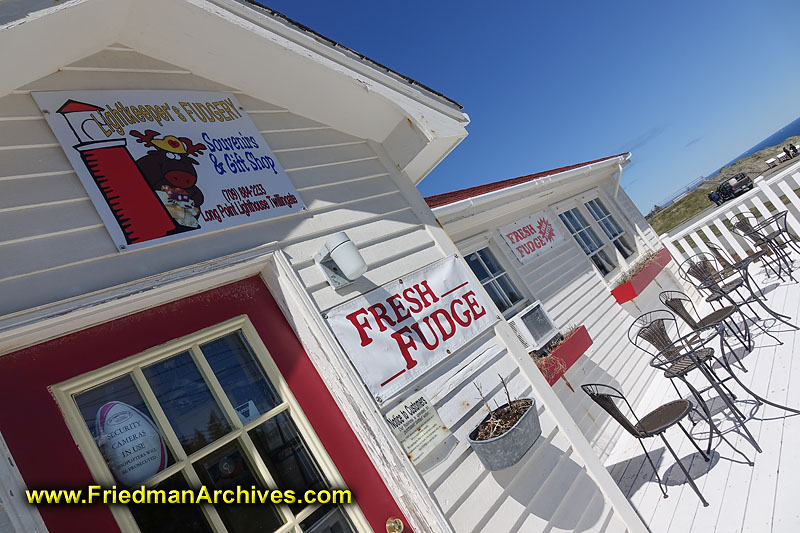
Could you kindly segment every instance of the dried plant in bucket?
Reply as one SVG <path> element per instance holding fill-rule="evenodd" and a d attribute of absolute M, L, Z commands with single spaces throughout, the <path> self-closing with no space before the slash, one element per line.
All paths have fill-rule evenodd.
<path fill-rule="evenodd" d="M 489 417 L 478 426 L 477 436 L 474 440 L 481 441 L 490 439 L 501 435 L 507 432 L 517 423 L 533 404 L 533 401 L 529 399 L 517 399 L 512 401 L 505 381 L 499 374 L 498 376 L 504 388 L 508 401 L 507 405 L 493 410 L 491 409 L 478 384 L 474 384 L 478 391 L 482 401 L 489 412 Z"/>
<path fill-rule="evenodd" d="M 510 467 L 521 460 L 542 433 L 535 402 L 532 398 L 511 399 L 505 380 L 500 376 L 508 403 L 502 406 L 491 409 L 480 387 L 475 383 L 482 401 L 489 413 L 468 436 L 469 443 L 483 465 L 489 470 L 495 471 Z"/>

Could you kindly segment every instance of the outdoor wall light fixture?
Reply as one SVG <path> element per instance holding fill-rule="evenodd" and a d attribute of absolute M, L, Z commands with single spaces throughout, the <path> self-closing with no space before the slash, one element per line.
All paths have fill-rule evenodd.
<path fill-rule="evenodd" d="M 345 232 L 338 232 L 328 238 L 324 245 L 314 256 L 314 260 L 320 267 L 331 285 L 335 288 L 339 288 L 349 284 L 367 271 L 367 265 L 356 246 L 350 239 Z"/>

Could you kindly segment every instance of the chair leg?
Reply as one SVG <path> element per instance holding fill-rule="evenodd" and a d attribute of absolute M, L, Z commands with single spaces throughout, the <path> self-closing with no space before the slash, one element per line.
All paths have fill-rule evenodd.
<path fill-rule="evenodd" d="M 661 479 L 659 475 L 656 467 L 649 455 L 649 454 L 641 439 L 637 439 L 639 442 L 645 454 L 645 456 L 650 464 L 657 479 L 664 498 L 667 498 L 668 496 L 666 488 Z"/>
<path fill-rule="evenodd" d="M 686 469 L 662 433 L 660 435 L 665 445 L 675 459 L 678 465 L 685 475 L 687 480 L 690 484 L 692 488 L 698 496 L 702 503 L 705 508 L 710 505 L 705 499 L 698 488 Z"/>
<path fill-rule="evenodd" d="M 731 321 L 726 320 L 722 322 L 727 326 L 727 327 L 734 335 L 741 344 L 747 348 L 749 348 L 749 344 L 739 335 L 741 332 L 737 326 Z M 748 371 L 734 350 L 733 354 L 737 362 L 742 371 L 746 373 Z"/>
<path fill-rule="evenodd" d="M 710 457 L 700 448 L 694 439 L 691 435 L 683 426 L 679 421 L 678 425 L 683 432 L 693 445 L 698 451 L 706 462 L 710 462 Z"/>

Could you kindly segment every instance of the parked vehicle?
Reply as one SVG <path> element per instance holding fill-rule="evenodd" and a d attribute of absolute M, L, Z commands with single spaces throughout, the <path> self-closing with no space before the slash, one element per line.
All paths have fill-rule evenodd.
<path fill-rule="evenodd" d="M 717 190 L 723 202 L 738 196 L 752 189 L 755 186 L 752 180 L 746 173 L 738 173 L 720 185 Z"/>

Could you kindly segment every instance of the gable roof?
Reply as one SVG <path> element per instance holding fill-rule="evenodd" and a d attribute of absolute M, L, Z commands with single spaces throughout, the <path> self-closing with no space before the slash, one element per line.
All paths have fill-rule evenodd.
<path fill-rule="evenodd" d="M 576 169 L 593 164 L 624 156 L 629 155 L 629 151 L 624 153 L 618 154 L 594 160 L 544 171 L 537 173 L 466 188 L 425 197 L 425 200 L 432 209 L 492 192 L 529 182 L 544 177 Z"/>
<path fill-rule="evenodd" d="M 466 137 L 469 118 L 456 102 L 429 88 L 319 34 L 277 12 L 245 0 L 73 0 L 55 3 L 51 0 L 0 0 L 0 50 L 16 50 L 13 54 L 0 54 L 0 97 L 25 86 L 117 43 L 203 78 L 291 111 L 354 137 L 382 144 L 393 163 L 416 185 Z M 70 39 L 58 38 L 69 33 Z M 322 86 L 325 98 L 319 97 Z"/>

